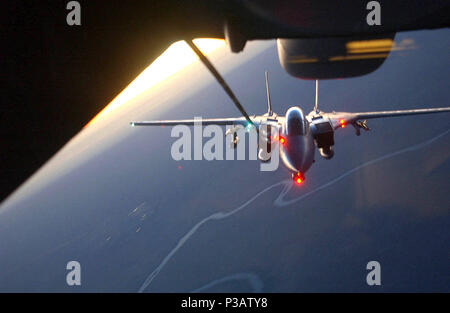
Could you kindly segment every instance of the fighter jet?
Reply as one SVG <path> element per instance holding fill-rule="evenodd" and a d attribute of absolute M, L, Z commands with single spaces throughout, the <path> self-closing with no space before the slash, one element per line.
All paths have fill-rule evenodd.
<path fill-rule="evenodd" d="M 356 135 L 360 136 L 361 130 L 370 131 L 367 123 L 367 119 L 394 117 L 412 115 L 450 112 L 450 107 L 419 109 L 364 112 L 323 112 L 318 107 L 318 82 L 316 79 L 315 107 L 309 114 L 305 114 L 303 110 L 297 106 L 290 107 L 283 116 L 273 113 L 270 97 L 268 75 L 266 70 L 267 110 L 266 114 L 249 116 L 227 84 L 208 59 L 201 52 L 191 40 L 187 42 L 219 82 L 243 115 L 243 117 L 202 119 L 202 125 L 233 125 L 243 127 L 255 126 L 259 130 L 264 124 L 266 131 L 259 131 L 258 134 L 267 145 L 258 147 L 258 155 L 262 161 L 269 161 L 263 157 L 266 152 L 270 153 L 273 148 L 278 148 L 283 164 L 291 173 L 292 178 L 295 183 L 300 184 L 305 180 L 305 174 L 315 162 L 315 150 L 318 149 L 321 157 L 328 160 L 332 158 L 334 154 L 332 147 L 334 143 L 334 132 L 349 125 L 354 128 Z M 131 122 L 130 126 L 147 126 L 194 125 L 197 121 L 193 119 L 186 119 L 182 120 L 163 120 Z M 237 144 L 237 126 L 226 133 L 233 135 L 232 143 Z M 276 128 L 276 136 L 272 136 L 272 128 Z"/>

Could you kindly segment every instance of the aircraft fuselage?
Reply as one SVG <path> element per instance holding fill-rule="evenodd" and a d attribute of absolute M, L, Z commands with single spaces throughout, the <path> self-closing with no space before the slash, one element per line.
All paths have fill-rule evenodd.
<path fill-rule="evenodd" d="M 303 178 L 304 173 L 311 167 L 314 161 L 315 150 L 314 139 L 307 120 L 302 110 L 298 107 L 291 107 L 286 113 L 284 121 L 280 130 L 280 134 L 281 138 L 284 138 L 284 143 L 279 142 L 280 155 L 283 163 L 289 171 L 291 171 L 293 175 L 299 175 Z"/>

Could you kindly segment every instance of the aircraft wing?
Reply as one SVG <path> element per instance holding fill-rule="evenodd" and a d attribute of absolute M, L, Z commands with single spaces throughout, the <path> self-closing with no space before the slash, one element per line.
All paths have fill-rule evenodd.
<path fill-rule="evenodd" d="M 445 107 L 441 108 L 418 109 L 406 110 L 379 111 L 369 112 L 360 112 L 356 113 L 346 112 L 335 112 L 326 114 L 332 125 L 334 129 L 350 124 L 354 125 L 357 123 L 361 125 L 362 124 L 357 122 L 360 120 L 364 120 L 378 118 L 382 118 L 402 116 L 412 115 L 427 114 L 437 113 L 450 112 L 450 107 Z"/>
<path fill-rule="evenodd" d="M 193 126 L 196 122 L 199 123 L 201 122 L 202 125 L 241 125 L 245 127 L 249 124 L 245 117 L 238 118 L 221 118 L 199 119 L 193 119 L 171 120 L 166 120 L 144 121 L 130 122 L 131 127 L 138 126 L 165 126 L 184 125 Z M 257 121 L 251 120 L 256 124 L 258 124 Z"/>

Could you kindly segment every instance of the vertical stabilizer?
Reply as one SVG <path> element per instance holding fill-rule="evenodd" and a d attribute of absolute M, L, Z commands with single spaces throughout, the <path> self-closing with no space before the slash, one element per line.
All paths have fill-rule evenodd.
<path fill-rule="evenodd" d="M 269 87 L 268 76 L 268 71 L 265 71 L 266 90 L 267 96 L 268 108 L 268 112 L 267 112 L 269 116 L 272 116 L 273 114 L 271 103 Z"/>
<path fill-rule="evenodd" d="M 315 98 L 315 102 L 314 111 L 317 112 L 318 112 L 318 80 L 316 80 L 316 85 Z"/>

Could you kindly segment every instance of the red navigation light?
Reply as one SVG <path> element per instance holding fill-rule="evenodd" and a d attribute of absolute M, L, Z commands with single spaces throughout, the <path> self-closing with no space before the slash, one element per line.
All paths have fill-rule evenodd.
<path fill-rule="evenodd" d="M 295 183 L 300 184 L 304 181 L 304 177 L 300 172 L 298 173 L 294 175 L 293 174 L 293 179 Z"/>
<path fill-rule="evenodd" d="M 345 122 L 342 118 L 340 121 L 341 122 L 339 122 L 341 127 L 344 128 L 345 128 Z"/>
<path fill-rule="evenodd" d="M 284 137 L 280 136 L 279 139 L 280 142 L 283 146 L 286 142 L 286 141 Z"/>

